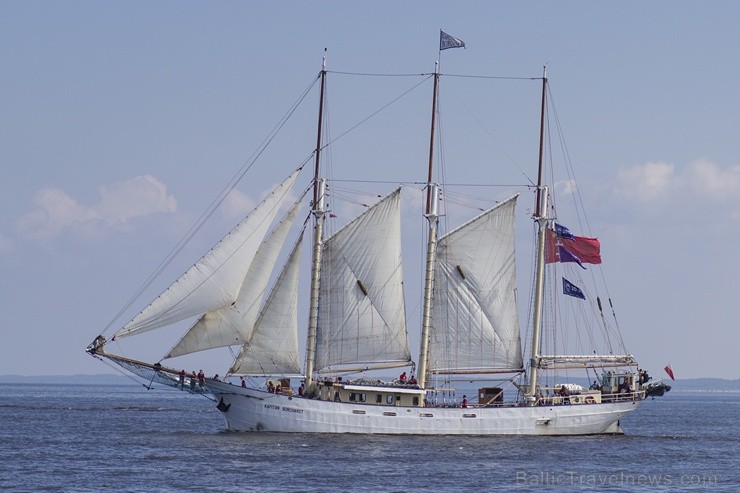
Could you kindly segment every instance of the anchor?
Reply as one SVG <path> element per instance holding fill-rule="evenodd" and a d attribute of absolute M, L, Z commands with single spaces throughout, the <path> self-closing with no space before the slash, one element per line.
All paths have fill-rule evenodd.
<path fill-rule="evenodd" d="M 228 411 L 231 405 L 230 403 L 228 404 L 224 402 L 223 397 L 221 397 L 220 400 L 216 406 L 218 410 L 224 413 Z"/>

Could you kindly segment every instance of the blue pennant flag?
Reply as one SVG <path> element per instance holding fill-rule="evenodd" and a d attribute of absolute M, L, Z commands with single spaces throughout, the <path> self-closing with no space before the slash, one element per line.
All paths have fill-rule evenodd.
<path fill-rule="evenodd" d="M 567 295 L 585 300 L 586 299 L 585 295 L 582 290 L 575 285 L 570 282 L 563 277 L 562 279 L 563 283 L 563 294 Z"/>
<path fill-rule="evenodd" d="M 442 31 L 440 31 L 440 51 L 451 48 L 457 48 L 461 47 L 465 48 L 465 43 L 461 40 L 457 38 L 453 37 Z"/>

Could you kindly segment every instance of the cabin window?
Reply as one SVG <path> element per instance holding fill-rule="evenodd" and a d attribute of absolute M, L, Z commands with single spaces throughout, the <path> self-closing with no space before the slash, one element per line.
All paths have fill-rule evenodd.
<path fill-rule="evenodd" d="M 413 404 L 414 406 L 418 406 L 419 404 L 419 398 L 418 396 L 414 396 L 413 399 Z"/>
<path fill-rule="evenodd" d="M 349 401 L 351 402 L 355 402 L 356 400 L 356 394 L 352 392 L 349 395 Z"/>
<path fill-rule="evenodd" d="M 366 402 L 366 395 L 365 393 L 362 393 L 358 394 L 360 403 L 361 402 Z"/>
<path fill-rule="evenodd" d="M 387 394 L 386 399 L 387 404 L 393 404 L 394 400 L 394 399 L 393 395 L 388 395 Z"/>
<path fill-rule="evenodd" d="M 401 395 L 396 395 L 395 398 L 396 402 L 399 403 L 400 403 L 401 399 Z"/>
<path fill-rule="evenodd" d="M 376 394 L 376 403 L 381 404 L 382 402 L 382 394 Z"/>

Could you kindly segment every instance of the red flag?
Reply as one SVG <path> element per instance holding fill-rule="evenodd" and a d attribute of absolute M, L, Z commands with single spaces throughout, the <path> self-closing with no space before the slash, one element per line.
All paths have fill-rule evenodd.
<path fill-rule="evenodd" d="M 601 264 L 600 249 L 600 243 L 598 239 L 594 238 L 575 236 L 572 240 L 566 239 L 561 240 L 561 244 L 572 254 L 578 258 L 582 263 L 597 264 Z"/>
<path fill-rule="evenodd" d="M 664 369 L 667 374 L 669 375 L 672 380 L 675 380 L 675 377 L 672 369 L 670 364 L 668 364 Z"/>
<path fill-rule="evenodd" d="M 601 264 L 602 262 L 600 255 L 600 241 L 596 238 L 576 236 L 569 237 L 559 236 L 552 229 L 548 228 L 546 232 L 545 261 L 546 263 L 574 261 L 580 264 L 586 263 L 593 264 Z M 567 258 L 562 258 L 561 249 L 566 250 L 568 255 Z"/>

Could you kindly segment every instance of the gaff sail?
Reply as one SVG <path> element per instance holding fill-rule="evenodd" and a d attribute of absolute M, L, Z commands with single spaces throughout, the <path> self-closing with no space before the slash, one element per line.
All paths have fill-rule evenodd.
<path fill-rule="evenodd" d="M 439 239 L 435 272 L 432 324 L 430 330 L 429 371 L 440 373 L 481 373 L 505 370 L 521 370 L 523 363 L 515 293 L 516 285 L 515 252 L 515 215 L 516 195 L 483 213 Z"/>

